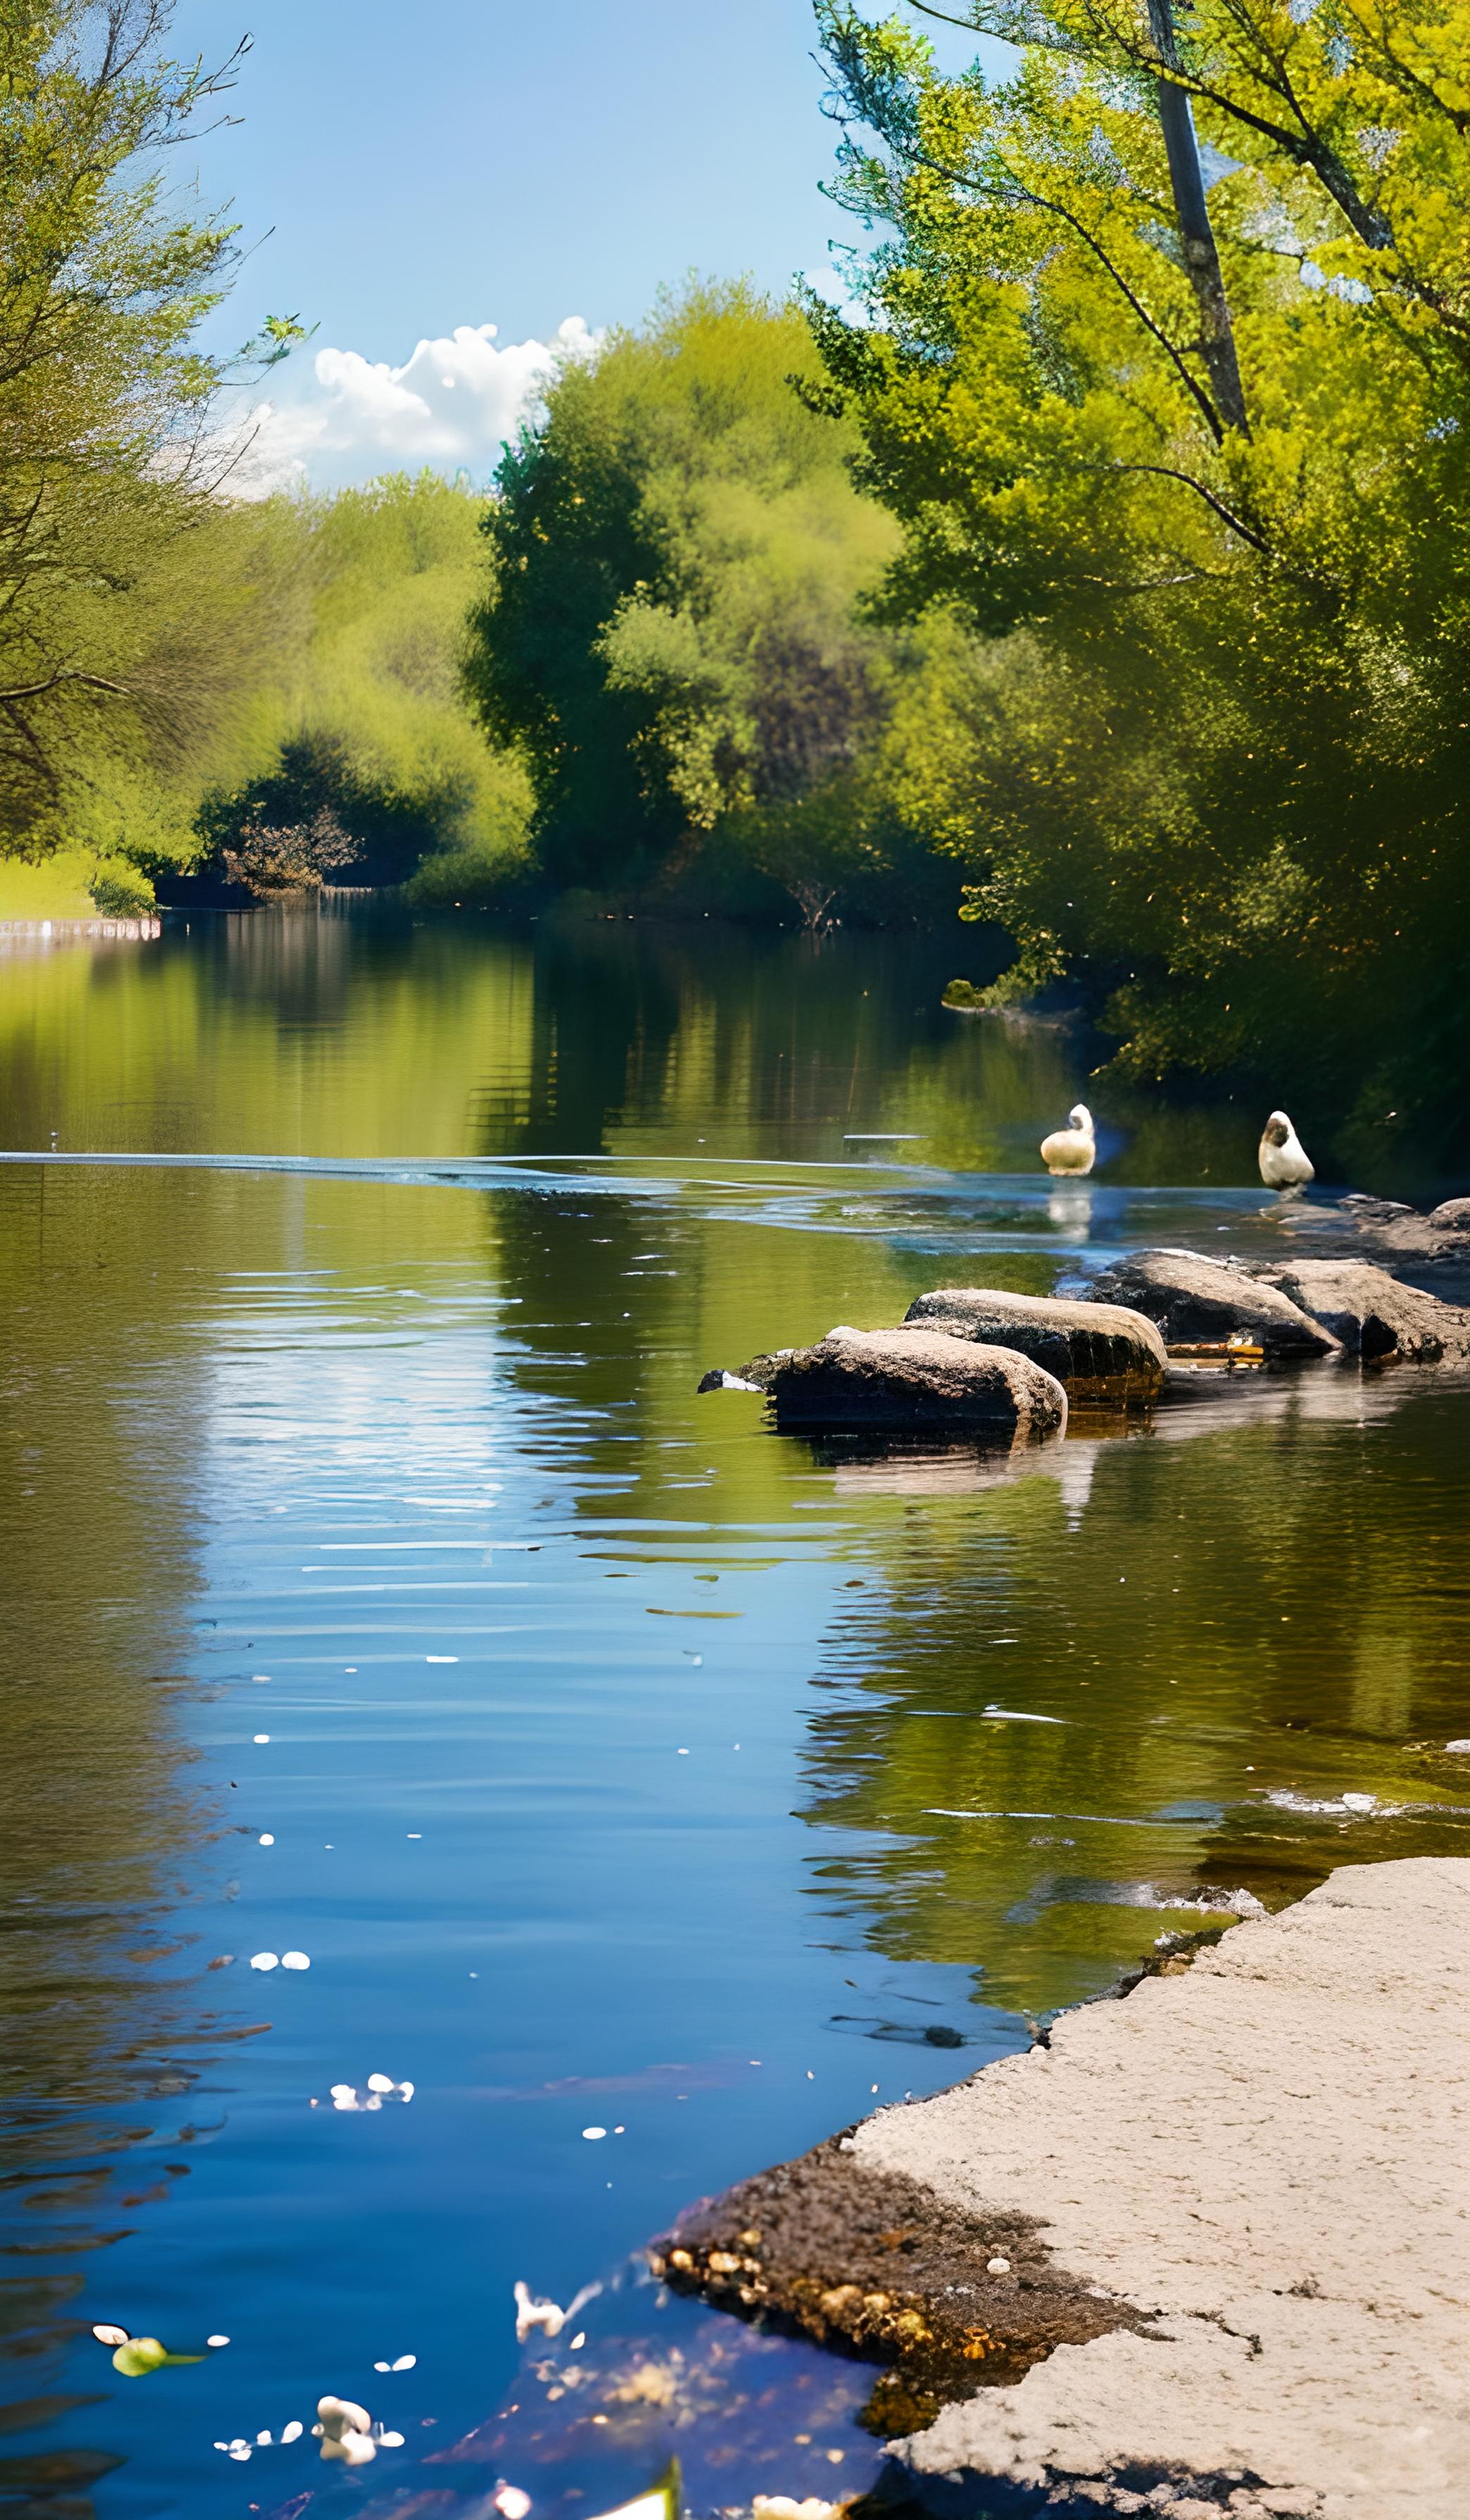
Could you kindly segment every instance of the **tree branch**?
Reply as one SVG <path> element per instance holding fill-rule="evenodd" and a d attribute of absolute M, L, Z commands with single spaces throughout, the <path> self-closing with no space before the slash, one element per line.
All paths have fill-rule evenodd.
<path fill-rule="evenodd" d="M 1138 320 L 1167 355 L 1177 376 L 1201 413 L 1217 447 L 1223 444 L 1225 431 L 1219 417 L 1208 394 L 1190 373 L 1181 354 L 1137 296 L 1102 246 L 1073 210 L 1034 192 L 1007 167 L 1005 171 L 1013 196 L 1063 220 L 1097 258 Z M 947 181 L 985 197 L 1004 198 L 1001 188 L 943 165 L 921 151 L 912 159 Z"/>
<path fill-rule="evenodd" d="M 7 707 L 44 696 L 65 684 L 76 684 L 120 697 L 129 697 L 129 686 L 78 669 L 60 669 L 43 679 L 32 684 L 0 691 L 0 706 Z"/>

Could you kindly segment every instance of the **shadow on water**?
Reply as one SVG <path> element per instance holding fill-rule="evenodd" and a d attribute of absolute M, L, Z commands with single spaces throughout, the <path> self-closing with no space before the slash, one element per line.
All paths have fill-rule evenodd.
<path fill-rule="evenodd" d="M 1309 1241 L 1331 1222 L 1324 1201 L 1282 1209 L 1249 1185 L 1254 1130 L 1229 1109 L 1107 1114 L 1100 1179 L 1053 1186 L 1034 1149 L 1083 1081 L 1065 1030 L 956 1021 L 936 1005 L 948 944 L 551 929 L 531 937 L 331 918 L 214 920 L 129 956 L 71 950 L 0 966 L 0 1141 L 49 1159 L 0 1166 L 0 1495 L 6 2137 L 0 2186 L 0 2507 L 10 2520 L 241 2520 L 249 2512 L 471 2520 L 505 2476 L 565 2520 L 610 2508 L 679 2452 L 697 2511 L 740 2510 L 755 2491 L 846 2497 L 875 2475 L 881 2452 L 857 2421 L 872 2374 L 660 2295 L 632 2254 L 687 2201 L 1025 2042 L 1026 2020 L 1101 1989 L 1168 1934 L 1279 1904 L 1343 1861 L 1462 1847 L 1466 1489 L 1461 1388 L 1409 1371 L 1246 1375 L 1121 1427 L 1079 1415 L 1065 1442 L 1001 1457 L 973 1447 L 821 1448 L 772 1435 L 758 1397 L 694 1391 L 703 1371 L 850 1321 L 877 1326 L 957 1272 L 1034 1291 L 1129 1240 Z M 405 2436 L 357 2477 L 325 2468 L 301 2424 L 332 2387 Z M 185 2348 L 229 2334 L 203 2364 L 126 2381 L 89 2332 L 97 2319 Z M 561 2300 L 600 2283 L 565 2335 L 515 2337 L 514 2281 Z M 291 1171 L 53 1163 L 55 1152 L 300 1159 Z"/>

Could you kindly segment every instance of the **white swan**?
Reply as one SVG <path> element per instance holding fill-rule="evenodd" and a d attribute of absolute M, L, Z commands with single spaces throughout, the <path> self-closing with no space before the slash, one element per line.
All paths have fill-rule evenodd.
<path fill-rule="evenodd" d="M 1067 1128 L 1049 1134 L 1041 1143 L 1039 1151 L 1048 1171 L 1055 1176 L 1089 1174 L 1097 1156 L 1092 1115 L 1085 1105 L 1079 1103 L 1070 1110 Z"/>
<path fill-rule="evenodd" d="M 1288 1115 L 1278 1108 L 1269 1115 L 1259 1144 L 1258 1158 L 1261 1177 L 1267 1188 L 1282 1190 L 1303 1187 L 1314 1179 L 1314 1168 L 1299 1139 Z"/>

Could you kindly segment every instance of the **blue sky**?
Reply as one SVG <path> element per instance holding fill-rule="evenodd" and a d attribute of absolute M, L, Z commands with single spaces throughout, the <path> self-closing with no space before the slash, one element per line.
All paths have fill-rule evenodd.
<path fill-rule="evenodd" d="M 833 159 L 834 129 L 823 117 L 809 0 L 449 0 L 413 7 L 362 0 L 180 0 L 174 48 L 219 59 L 246 30 L 254 38 L 230 106 L 241 124 L 208 134 L 192 154 L 206 202 L 232 202 L 250 251 L 229 305 L 210 328 L 218 345 L 242 341 L 268 312 L 298 312 L 320 331 L 271 382 L 276 400 L 308 415 L 271 439 L 283 467 L 302 464 L 315 480 L 358 477 L 391 460 L 454 463 L 456 447 L 478 476 L 492 459 L 494 436 L 535 383 L 533 352 L 506 364 L 515 344 L 546 342 L 569 317 L 596 328 L 640 319 L 660 287 L 687 273 L 749 274 L 771 291 L 831 266 L 830 240 L 852 232 L 817 190 Z M 403 370 L 421 340 L 433 349 L 389 389 L 369 369 Z M 420 425 L 412 412 L 427 378 L 440 409 Z M 495 340 L 453 341 L 458 328 L 497 327 Z M 316 373 L 321 353 L 339 355 L 325 382 Z"/>

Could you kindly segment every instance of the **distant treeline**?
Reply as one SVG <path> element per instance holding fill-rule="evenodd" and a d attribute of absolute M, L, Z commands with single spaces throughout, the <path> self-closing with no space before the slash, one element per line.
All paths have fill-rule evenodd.
<path fill-rule="evenodd" d="M 942 74 L 922 36 L 923 5 L 878 27 L 835 0 L 816 8 L 844 121 L 838 187 L 881 240 L 850 274 L 850 309 L 766 302 L 745 286 L 694 286 L 560 372 L 485 497 L 427 476 L 323 498 L 237 499 L 221 365 L 198 354 L 197 324 L 229 281 L 229 234 L 184 221 L 150 169 L 215 84 L 166 63 L 167 0 L 62 0 L 42 11 L 1 0 L 0 176 L 12 251 L 0 281 L 0 832 L 13 864 L 52 865 L 111 906 L 182 882 L 248 899 L 331 881 L 404 885 L 416 901 L 513 908 L 566 892 L 758 920 L 980 920 L 1012 938 L 1010 968 L 978 1002 L 1066 990 L 1089 1004 L 1130 1072 L 1256 1070 L 1373 1136 L 1434 1125 L 1450 1150 L 1467 1051 L 1470 751 L 1470 4 L 1284 10 L 1273 0 L 975 1 L 972 23 L 1016 47 L 1002 82 Z M 247 380 L 293 338 L 281 322 L 243 360 Z"/>

